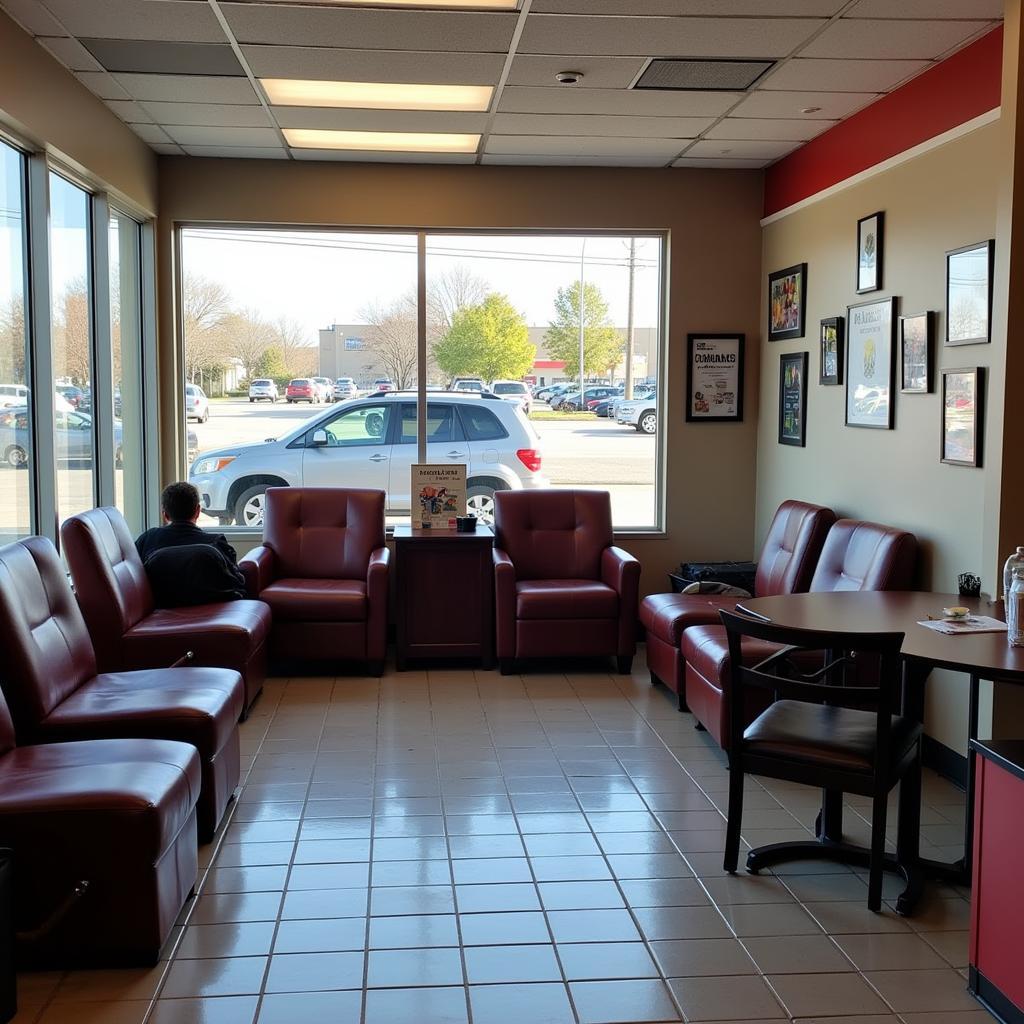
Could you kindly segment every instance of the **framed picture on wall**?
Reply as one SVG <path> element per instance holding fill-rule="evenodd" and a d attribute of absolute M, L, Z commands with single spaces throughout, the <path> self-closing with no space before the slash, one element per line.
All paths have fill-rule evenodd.
<path fill-rule="evenodd" d="M 994 240 L 989 240 L 946 252 L 946 329 L 945 344 L 951 346 L 991 342 L 991 318 L 993 287 Z"/>
<path fill-rule="evenodd" d="M 901 393 L 930 393 L 932 389 L 932 369 L 933 327 L 934 315 L 931 310 L 915 315 L 899 316 L 900 387 Z"/>
<path fill-rule="evenodd" d="M 892 429 L 894 424 L 893 391 L 896 299 L 891 297 L 848 306 L 846 348 L 846 426 Z"/>
<path fill-rule="evenodd" d="M 820 358 L 819 385 L 841 385 L 843 378 L 844 325 L 844 317 L 838 316 L 824 319 L 820 321 Z"/>
<path fill-rule="evenodd" d="M 882 289 L 884 216 L 884 212 L 876 212 L 857 221 L 857 260 L 856 290 L 859 295 Z"/>
<path fill-rule="evenodd" d="M 962 369 L 943 369 L 941 388 L 942 429 L 941 440 L 941 461 L 946 464 L 974 467 L 982 466 L 982 419 L 984 367 Z"/>
<path fill-rule="evenodd" d="M 770 274 L 768 282 L 768 341 L 786 340 L 804 337 L 807 282 L 807 264 L 803 263 Z"/>
<path fill-rule="evenodd" d="M 743 409 L 744 365 L 744 334 L 688 334 L 687 339 L 687 396 L 686 421 L 741 421 Z"/>
<path fill-rule="evenodd" d="M 779 409 L 778 442 L 781 444 L 804 447 L 806 443 L 806 420 L 808 352 L 799 352 L 780 355 Z"/>

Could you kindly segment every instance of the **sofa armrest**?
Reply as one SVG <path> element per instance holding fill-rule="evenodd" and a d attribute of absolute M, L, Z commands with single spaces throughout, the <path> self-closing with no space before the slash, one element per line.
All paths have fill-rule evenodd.
<path fill-rule="evenodd" d="M 515 646 L 516 624 L 516 576 L 515 567 L 508 554 L 495 546 L 492 554 L 494 570 L 495 590 L 496 651 L 498 658 L 512 658 L 516 656 Z"/>
<path fill-rule="evenodd" d="M 272 549 L 264 545 L 260 545 L 247 553 L 239 560 L 238 567 L 244 575 L 247 598 L 258 599 L 262 591 L 274 581 L 274 554 Z"/>
<path fill-rule="evenodd" d="M 624 550 L 615 546 L 609 546 L 603 551 L 601 561 L 601 581 L 614 589 L 619 595 L 619 618 L 618 655 L 624 657 L 631 656 L 635 651 L 637 629 L 639 581 L 641 565 L 637 559 Z"/>
<path fill-rule="evenodd" d="M 383 661 L 386 656 L 390 551 L 385 546 L 372 551 L 368 564 L 366 581 L 367 599 L 367 630 L 366 637 L 367 659 L 371 661 Z"/>

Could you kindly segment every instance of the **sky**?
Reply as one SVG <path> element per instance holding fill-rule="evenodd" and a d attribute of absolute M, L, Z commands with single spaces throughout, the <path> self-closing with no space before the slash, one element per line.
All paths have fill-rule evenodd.
<path fill-rule="evenodd" d="M 285 317 L 300 323 L 312 344 L 318 338 L 317 331 L 334 323 L 361 323 L 366 306 L 389 303 L 416 288 L 415 234 L 312 232 L 281 229 L 269 230 L 196 228 L 182 231 L 183 271 L 221 282 L 237 307 L 253 309 L 269 321 Z M 489 289 L 505 293 L 531 326 L 546 326 L 553 315 L 553 301 L 558 288 L 578 284 L 583 236 L 521 235 L 444 235 L 428 235 L 427 279 L 460 264 L 488 283 Z M 618 327 L 626 324 L 628 283 L 628 239 L 592 236 L 585 238 L 584 279 L 598 285 L 609 304 L 611 318 Z M 638 238 L 635 294 L 635 326 L 655 326 L 658 316 L 660 276 L 657 267 L 660 238 Z"/>

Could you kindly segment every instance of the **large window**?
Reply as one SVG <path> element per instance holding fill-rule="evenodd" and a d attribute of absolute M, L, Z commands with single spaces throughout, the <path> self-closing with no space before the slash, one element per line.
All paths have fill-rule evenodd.
<path fill-rule="evenodd" d="M 0 460 L 0 542 L 4 543 L 31 533 L 30 467 L 32 450 L 29 382 L 27 362 L 26 301 L 25 278 L 27 239 L 25 196 L 25 161 L 23 155 L 0 141 Z"/>
<path fill-rule="evenodd" d="M 428 462 L 466 463 L 471 508 L 486 517 L 492 512 L 494 491 L 545 486 L 609 489 L 617 529 L 660 527 L 658 386 L 662 360 L 662 235 L 412 234 L 194 227 L 182 229 L 180 274 L 189 473 L 201 492 L 205 525 L 259 527 L 267 486 L 307 484 L 385 488 L 389 517 L 396 521 L 409 513 L 409 472 L 422 443 Z M 426 358 L 420 356 L 417 316 L 418 244 L 425 250 Z M 418 414 L 416 388 L 421 381 L 429 392 L 424 427 Z M 347 403 L 338 411 L 324 408 L 337 400 Z"/>
<path fill-rule="evenodd" d="M 90 266 L 91 238 L 91 211 L 89 194 L 60 175 L 50 172 L 51 329 L 55 411 L 54 426 L 55 455 L 57 462 L 57 508 L 59 521 L 94 506 L 96 493 L 94 451 L 92 365 L 92 322 Z"/>

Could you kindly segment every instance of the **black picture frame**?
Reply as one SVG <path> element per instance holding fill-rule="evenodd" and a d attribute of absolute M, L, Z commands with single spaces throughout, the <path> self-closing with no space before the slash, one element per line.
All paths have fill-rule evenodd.
<path fill-rule="evenodd" d="M 809 357 L 808 351 L 780 354 L 778 442 L 784 445 L 805 447 L 806 441 L 807 381 Z"/>
<path fill-rule="evenodd" d="M 945 368 L 941 371 L 940 402 L 941 422 L 940 445 L 940 461 L 945 464 L 975 468 L 982 468 L 984 392 L 984 367 Z M 950 386 L 955 388 L 959 397 L 950 397 Z"/>
<path fill-rule="evenodd" d="M 742 422 L 743 413 L 745 333 L 692 333 L 687 335 L 686 422 Z M 722 381 L 707 381 L 709 368 L 715 364 L 706 361 L 699 369 L 696 356 L 735 356 L 735 363 L 722 362 Z M 716 406 L 721 410 L 733 410 L 715 412 Z M 731 392 L 732 402 L 728 397 Z"/>
<path fill-rule="evenodd" d="M 883 286 L 884 235 L 884 211 L 878 211 L 857 220 L 857 240 L 855 282 L 857 294 L 865 294 L 881 290 Z"/>
<path fill-rule="evenodd" d="M 843 316 L 835 316 L 820 320 L 819 337 L 819 384 L 833 386 L 843 384 L 843 372 L 845 333 L 845 321 Z"/>
<path fill-rule="evenodd" d="M 895 297 L 874 299 L 851 305 L 847 308 L 846 339 L 846 380 L 845 425 L 851 427 L 892 430 L 894 426 L 893 386 L 896 354 L 897 302 Z"/>
<path fill-rule="evenodd" d="M 805 334 L 807 281 L 807 263 L 802 263 L 768 274 L 768 338 L 769 342 L 802 338 Z"/>
<path fill-rule="evenodd" d="M 955 346 L 990 343 L 993 299 L 993 277 L 995 253 L 995 241 L 991 239 L 947 251 L 946 266 L 945 346 Z"/>
<path fill-rule="evenodd" d="M 900 376 L 900 392 L 904 394 L 930 394 L 933 389 L 934 312 L 929 310 L 921 313 L 900 316 L 898 337 Z"/>

